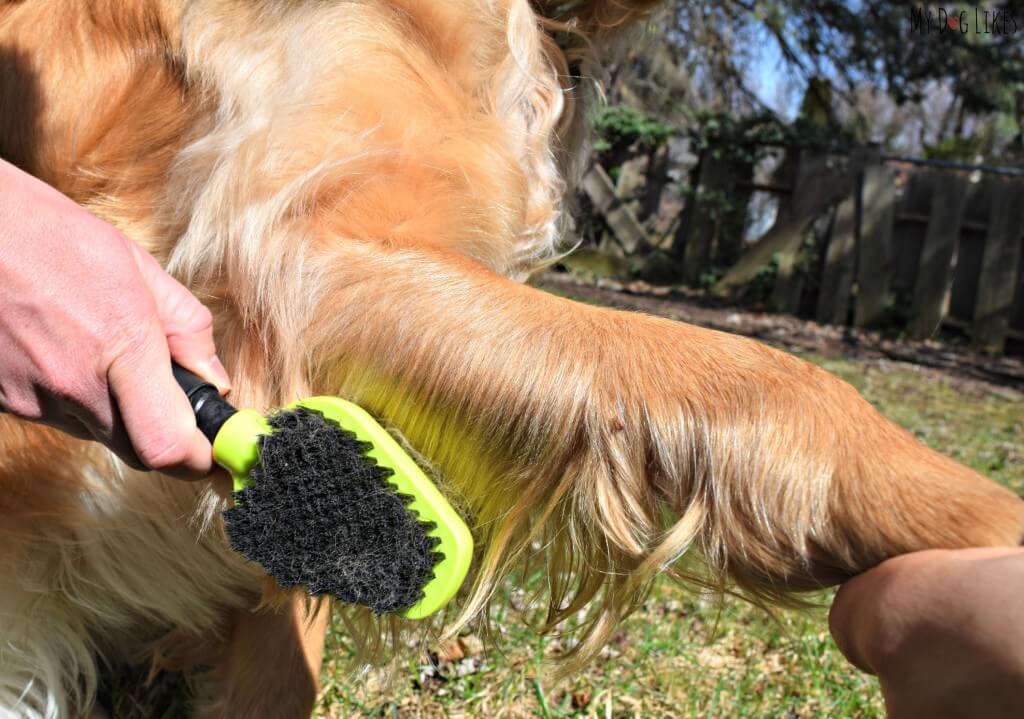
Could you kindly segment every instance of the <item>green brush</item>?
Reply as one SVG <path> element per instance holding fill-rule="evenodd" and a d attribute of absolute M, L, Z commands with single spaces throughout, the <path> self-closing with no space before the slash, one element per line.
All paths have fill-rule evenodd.
<path fill-rule="evenodd" d="M 175 363 L 174 376 L 190 400 L 199 428 L 212 443 L 214 461 L 233 475 L 235 505 L 223 513 L 231 547 L 260 565 L 284 587 L 303 586 L 313 595 L 330 594 L 345 602 L 368 605 L 377 613 L 399 612 L 409 619 L 421 619 L 438 611 L 453 597 L 464 580 L 472 557 L 473 540 L 465 523 L 407 453 L 363 408 L 340 398 L 323 396 L 305 399 L 267 417 L 251 410 L 238 410 L 223 399 L 215 387 Z"/>

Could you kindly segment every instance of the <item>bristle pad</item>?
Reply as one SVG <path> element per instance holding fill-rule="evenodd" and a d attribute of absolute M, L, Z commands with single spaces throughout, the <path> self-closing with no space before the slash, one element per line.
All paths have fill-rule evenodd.
<path fill-rule="evenodd" d="M 428 534 L 434 525 L 421 521 L 407 505 L 411 498 L 399 495 L 387 479 L 392 473 L 364 454 L 371 447 L 318 412 L 299 407 L 273 415 L 268 420 L 274 431 L 260 439 L 260 463 L 251 471 L 252 485 L 235 495 L 236 505 L 223 512 L 230 546 L 251 561 L 257 562 L 284 587 L 303 586 L 313 595 L 329 594 L 344 602 L 365 605 L 378 613 L 400 612 L 414 605 L 423 595 L 423 588 L 433 577 L 433 567 L 443 556 L 434 550 L 440 540 Z"/>

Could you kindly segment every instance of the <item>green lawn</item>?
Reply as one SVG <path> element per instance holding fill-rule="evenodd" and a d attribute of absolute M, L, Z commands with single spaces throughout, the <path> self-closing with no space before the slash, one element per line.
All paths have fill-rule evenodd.
<path fill-rule="evenodd" d="M 483 649 L 475 636 L 464 637 L 459 647 L 449 647 L 442 658 L 424 658 L 396 670 L 389 685 L 378 673 L 354 679 L 346 672 L 347 647 L 343 632 L 331 632 L 318 716 L 335 717 L 708 717 L 794 719 L 798 717 L 881 717 L 882 707 L 876 681 L 851 669 L 832 645 L 825 622 L 825 610 L 778 613 L 774 619 L 736 599 L 721 603 L 683 593 L 667 581 L 659 583 L 643 609 L 628 620 L 599 660 L 582 673 L 558 684 L 550 680 L 552 659 L 562 647 L 557 637 L 539 636 L 527 625 L 528 610 L 521 599 L 496 608 L 494 618 L 501 639 Z M 883 412 L 930 444 L 1020 492 L 1024 488 L 1024 397 L 960 386 L 904 365 L 882 367 L 843 360 L 808 357 L 854 385 Z"/>

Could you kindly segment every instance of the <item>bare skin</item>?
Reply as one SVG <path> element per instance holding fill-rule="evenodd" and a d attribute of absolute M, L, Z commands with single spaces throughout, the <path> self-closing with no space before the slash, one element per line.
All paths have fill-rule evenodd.
<path fill-rule="evenodd" d="M 161 471 L 185 479 L 205 477 L 211 470 L 211 446 L 197 428 L 189 404 L 171 376 L 171 357 L 226 391 L 230 381 L 214 350 L 211 313 L 184 287 L 163 271 L 157 261 L 113 228 L 49 186 L 0 159 L 0 411 L 53 426 L 72 435 L 101 442 L 132 467 Z"/>
<path fill-rule="evenodd" d="M 830 613 L 830 628 L 839 647 L 854 665 L 879 677 L 889 719 L 953 719 L 981 717 L 999 719 L 1024 716 L 1024 548 L 986 548 L 962 550 L 934 550 L 896 557 L 842 586 Z"/>

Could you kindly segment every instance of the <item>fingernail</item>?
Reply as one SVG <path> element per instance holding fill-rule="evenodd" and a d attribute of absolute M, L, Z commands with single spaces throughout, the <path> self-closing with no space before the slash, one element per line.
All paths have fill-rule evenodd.
<path fill-rule="evenodd" d="M 231 387 L 231 381 L 225 368 L 217 356 L 213 356 L 209 361 L 210 369 L 213 375 L 213 379 L 218 388 L 224 390 L 229 390 Z"/>

